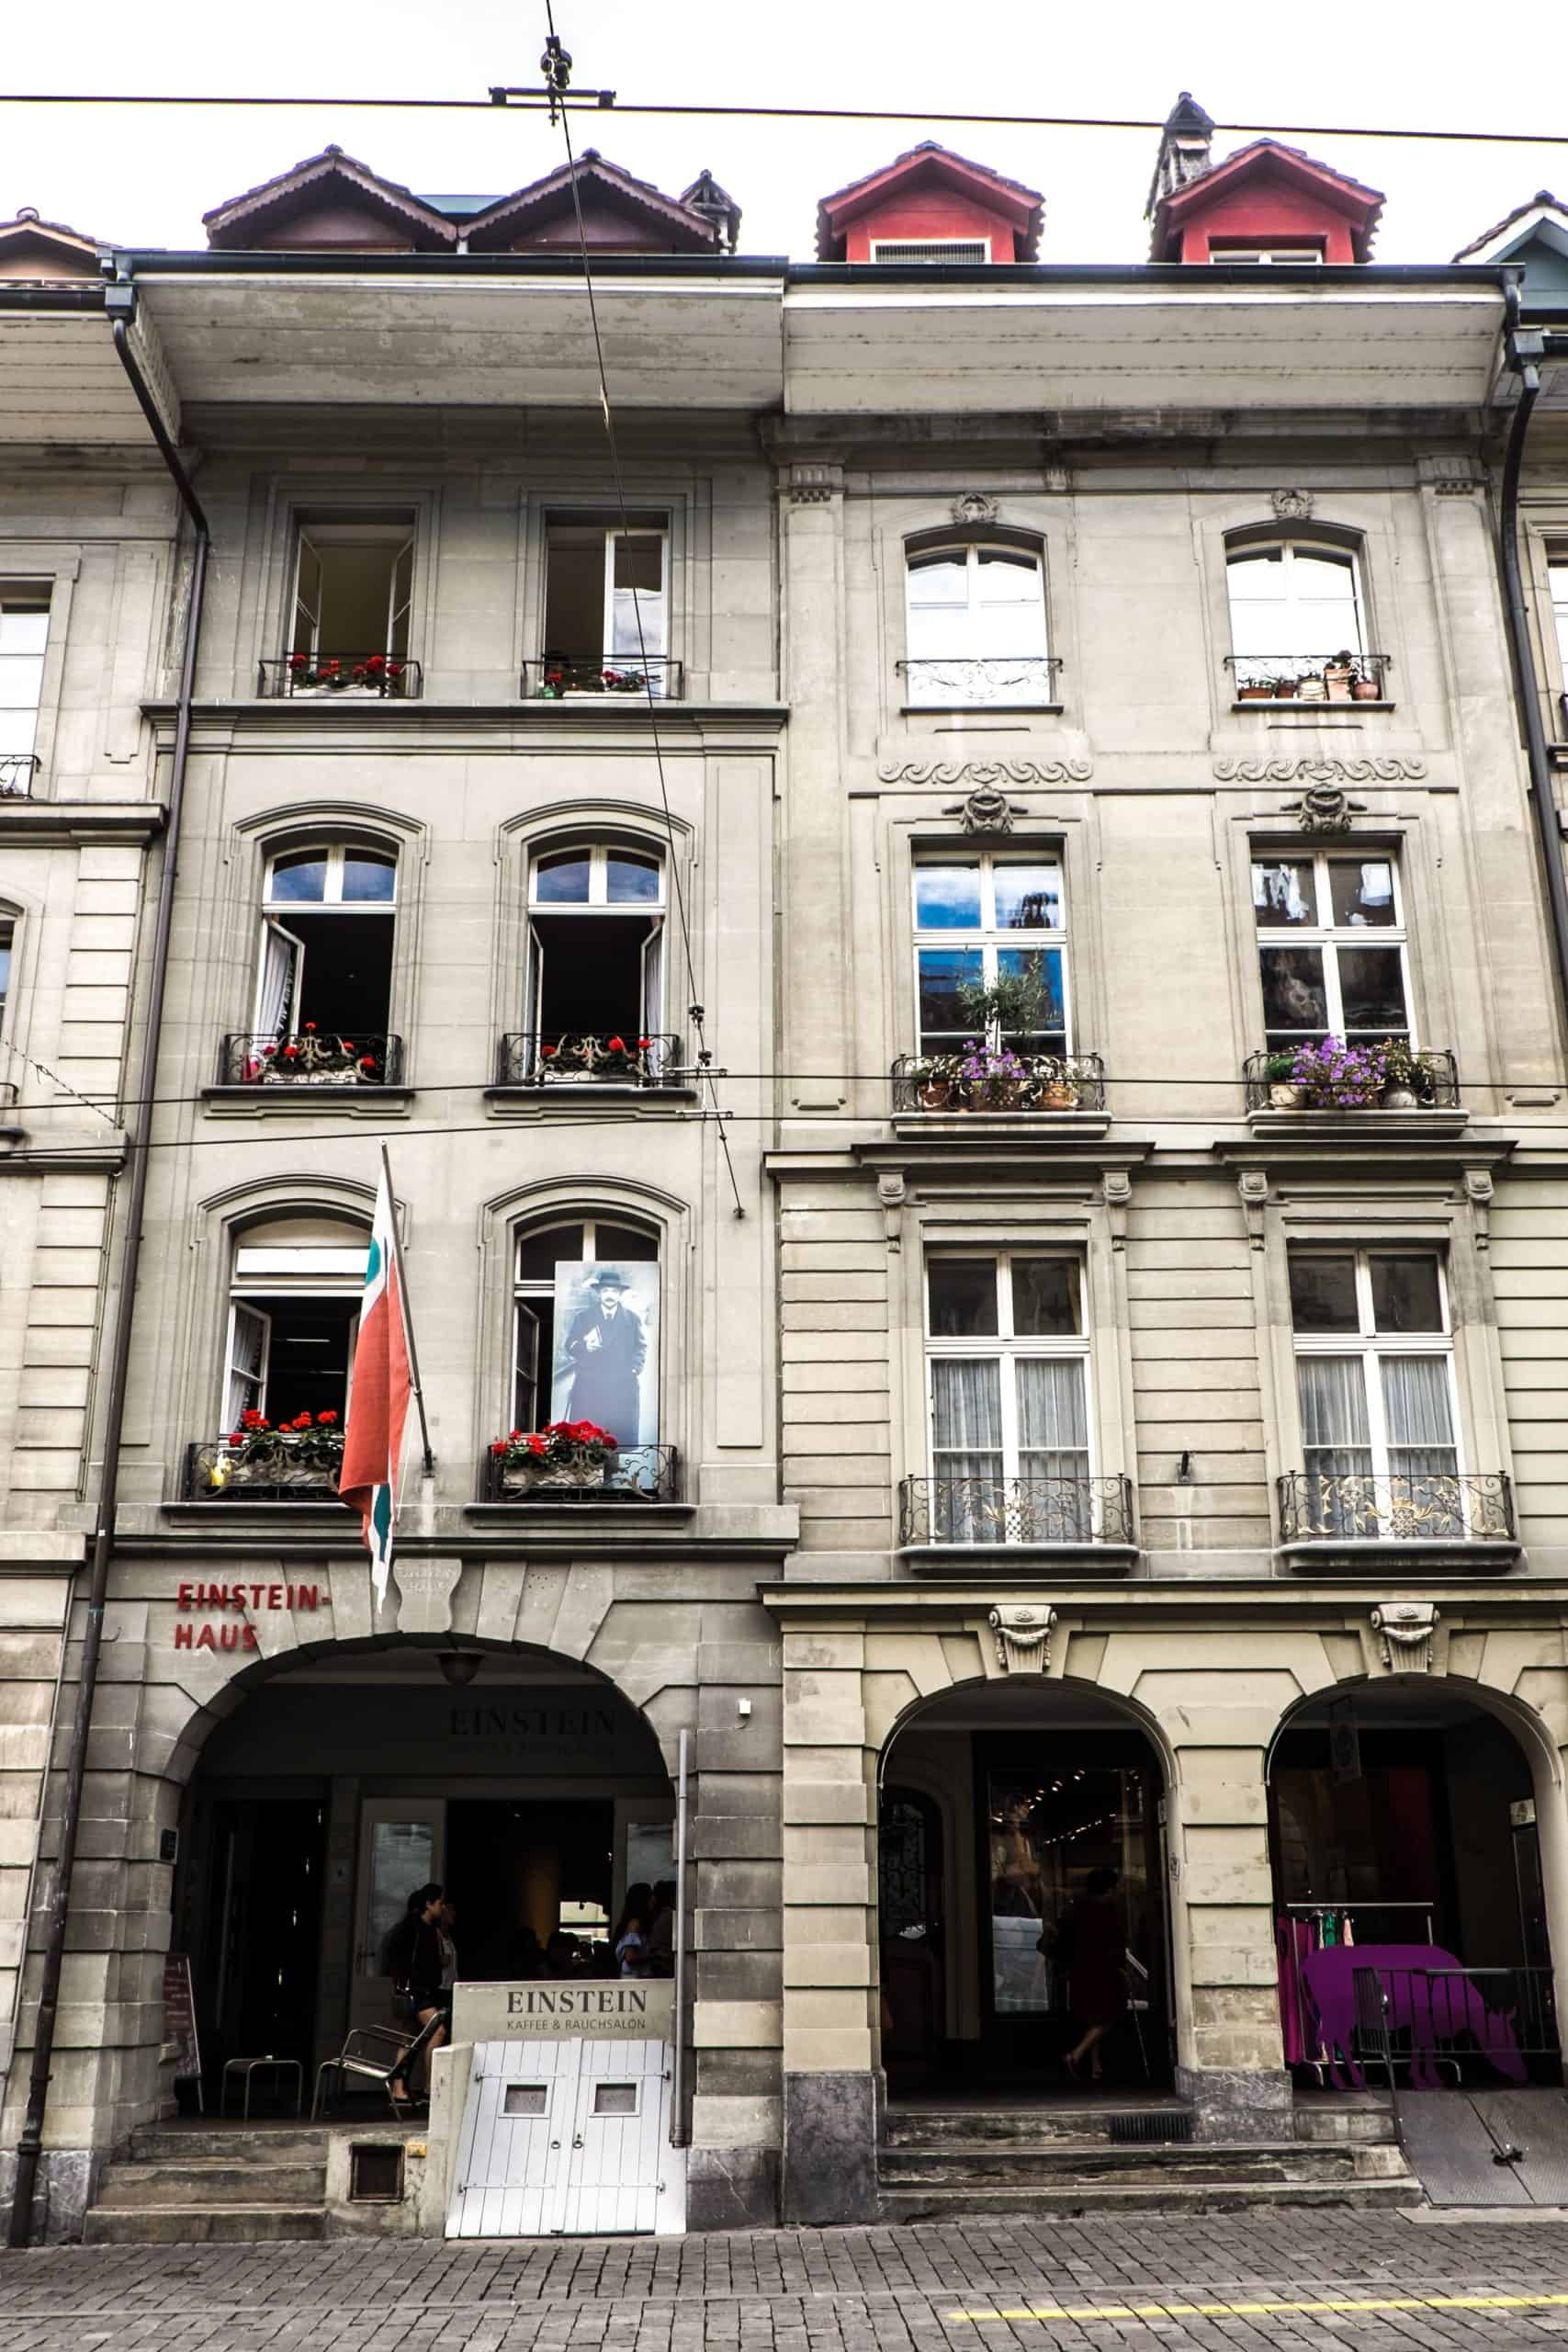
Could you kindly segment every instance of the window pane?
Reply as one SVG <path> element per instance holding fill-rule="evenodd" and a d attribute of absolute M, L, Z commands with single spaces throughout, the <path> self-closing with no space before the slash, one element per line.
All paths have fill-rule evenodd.
<path fill-rule="evenodd" d="M 1312 925 L 1317 921 L 1314 873 L 1310 861 L 1294 861 L 1286 863 L 1253 864 L 1252 885 L 1256 920 L 1259 927 L 1272 928 L 1292 925 Z"/>
<path fill-rule="evenodd" d="M 1445 1355 L 1384 1357 L 1381 1366 L 1390 1447 L 1441 1450 L 1450 1459 L 1404 1464 L 1405 1468 L 1452 1469 L 1453 1430 L 1450 1403 L 1447 1360 Z"/>
<path fill-rule="evenodd" d="M 658 860 L 620 853 L 611 854 L 607 861 L 607 898 L 613 903 L 657 903 L 660 895 L 660 867 Z"/>
<path fill-rule="evenodd" d="M 1076 1261 L 1061 1258 L 1013 1259 L 1011 1264 L 1013 1329 L 1019 1337 L 1070 1336 L 1081 1332 L 1079 1269 Z"/>
<path fill-rule="evenodd" d="M 268 894 L 272 900 L 292 903 L 324 900 L 327 874 L 327 860 L 324 853 L 310 851 L 280 857 L 275 862 Z"/>
<path fill-rule="evenodd" d="M 964 605 L 967 594 L 965 559 L 944 554 L 911 560 L 908 571 L 908 594 L 910 606 Z"/>
<path fill-rule="evenodd" d="M 1429 1255 L 1393 1256 L 1375 1255 L 1370 1261 L 1374 1328 L 1381 1332 L 1439 1332 L 1443 1329 L 1438 1270 L 1436 1259 Z"/>
<path fill-rule="evenodd" d="M 1337 926 L 1359 927 L 1392 925 L 1395 921 L 1393 871 L 1387 861 L 1335 860 L 1329 863 L 1329 876 L 1333 922 Z"/>
<path fill-rule="evenodd" d="M 594 1220 L 594 1259 L 601 1261 L 658 1262 L 659 1244 L 657 1236 L 644 1229 Z"/>
<path fill-rule="evenodd" d="M 0 704 L 12 708 L 34 708 L 38 705 L 41 690 L 43 662 L 41 655 L 14 653 L 6 648 L 0 656 Z"/>
<path fill-rule="evenodd" d="M 989 1259 L 968 1261 L 940 1259 L 931 1261 L 928 1269 L 931 1335 L 935 1338 L 996 1335 L 998 1329 L 996 1261 Z"/>
<path fill-rule="evenodd" d="M 1364 1448 L 1370 1442 L 1363 1360 L 1359 1357 L 1303 1357 L 1298 1359 L 1298 1384 L 1304 1444 L 1309 1448 Z M 1341 1466 L 1349 1470 L 1359 1465 L 1348 1462 Z"/>
<path fill-rule="evenodd" d="M 553 1284 L 555 1265 L 558 1261 L 579 1261 L 584 1255 L 583 1227 L 580 1223 L 533 1230 L 519 1238 L 516 1272 L 518 1282 Z"/>
<path fill-rule="evenodd" d="M 1407 1020 L 1400 951 L 1395 947 L 1380 948 L 1343 947 L 1337 953 L 1346 1033 L 1371 1033 L 1379 1037 L 1406 1031 Z"/>
<path fill-rule="evenodd" d="M 395 895 L 396 863 L 393 858 L 360 851 L 346 856 L 344 863 L 343 897 L 345 901 L 391 901 Z"/>
<path fill-rule="evenodd" d="M 591 859 L 585 851 L 567 851 L 542 856 L 536 861 L 534 875 L 534 898 L 539 903 L 586 903 L 589 896 Z"/>
<path fill-rule="evenodd" d="M 0 654 L 23 656 L 33 655 L 41 656 L 45 649 L 49 622 L 48 607 L 31 610 L 6 604 L 0 611 Z"/>
<path fill-rule="evenodd" d="M 933 1442 L 938 1449 L 961 1449 L 957 1462 L 948 1459 L 941 1466 L 957 1475 L 976 1475 L 1001 1464 L 1000 1364 L 994 1359 L 965 1360 L 940 1359 L 932 1363 Z M 965 1459 L 976 1453 L 997 1456 L 994 1464 L 983 1459 L 975 1463 L 973 1472 L 964 1468 Z"/>
<path fill-rule="evenodd" d="M 961 992 L 969 988 L 979 988 L 983 981 L 982 957 L 978 950 L 927 950 L 919 954 L 919 1023 L 922 1035 L 945 1034 L 955 1036 L 971 1033 L 973 1025 L 966 1019 Z"/>
<path fill-rule="evenodd" d="M 1304 947 L 1284 948 L 1263 947 L 1260 956 L 1266 1030 L 1322 1036 L 1327 1026 L 1327 1003 L 1323 974 L 1322 951 Z"/>
<path fill-rule="evenodd" d="M 1300 1332 L 1354 1332 L 1359 1329 L 1354 1258 L 1348 1256 L 1325 1256 L 1292 1251 L 1289 1261 L 1293 1329 Z"/>
<path fill-rule="evenodd" d="M 1083 1363 L 1077 1359 L 1025 1359 L 1016 1363 L 1016 1386 L 1021 1476 L 1030 1480 L 1080 1481 L 1088 1473 L 1088 1430 Z M 1049 1492 L 1033 1499 L 1044 1505 L 1044 1524 L 1034 1511 L 1036 1540 L 1064 1540 L 1088 1532 L 1081 1523 L 1081 1492 Z"/>
<path fill-rule="evenodd" d="M 1006 929 L 1058 929 L 1061 923 L 1060 871 L 1055 865 L 1007 862 L 998 862 L 994 870 L 996 927 Z"/>
<path fill-rule="evenodd" d="M 660 535 L 634 534 L 617 536 L 614 541 L 614 575 L 615 587 L 657 594 L 662 584 L 663 541 Z"/>
<path fill-rule="evenodd" d="M 1007 987 L 1013 1001 L 1002 1006 L 1002 1027 L 1006 1036 L 1041 1047 L 1049 1039 L 1059 1048 L 1065 1041 L 1065 1009 L 1062 978 L 1062 957 L 1060 950 L 1004 949 L 998 952 L 997 964 L 998 983 Z"/>
<path fill-rule="evenodd" d="M 916 868 L 916 922 L 920 929 L 975 929 L 981 925 L 980 868 L 977 864 L 922 864 Z"/>

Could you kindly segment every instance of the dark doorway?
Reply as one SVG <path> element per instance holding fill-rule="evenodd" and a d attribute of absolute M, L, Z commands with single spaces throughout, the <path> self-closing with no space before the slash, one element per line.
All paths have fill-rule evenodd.
<path fill-rule="evenodd" d="M 308 2079 L 312 2061 L 325 1849 L 326 1804 L 323 1798 L 223 1798 L 213 1803 L 201 1830 L 208 1893 L 193 1973 L 209 2106 L 215 2105 L 223 2064 L 228 2058 L 269 2053 L 299 2060 Z"/>
<path fill-rule="evenodd" d="M 608 1801 L 454 1801 L 448 1804 L 446 1884 L 457 1911 L 455 1931 L 460 1975 L 467 1979 L 525 1979 L 554 1970 L 613 1974 L 614 1958 L 609 1944 L 614 1861 L 614 1805 Z"/>

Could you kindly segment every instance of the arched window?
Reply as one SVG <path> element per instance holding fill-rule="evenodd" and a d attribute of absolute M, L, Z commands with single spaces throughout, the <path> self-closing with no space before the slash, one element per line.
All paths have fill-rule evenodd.
<path fill-rule="evenodd" d="M 265 876 L 253 1033 L 227 1043 L 224 1077 L 227 1083 L 394 1083 L 400 1074 L 400 1042 L 388 1035 L 395 931 L 397 861 L 391 850 L 348 841 L 288 847 L 268 857 Z"/>
<path fill-rule="evenodd" d="M 1055 663 L 1049 657 L 1043 555 L 1024 544 L 976 541 L 911 549 L 907 563 L 906 684 L 911 707 L 987 705 L 1037 706 L 1053 704 Z"/>
<path fill-rule="evenodd" d="M 192 1491 L 198 1496 L 271 1489 L 291 1496 L 327 1493 L 335 1487 L 367 1256 L 365 1227 L 323 1213 L 276 1216 L 242 1229 L 233 1244 L 220 1389 L 212 1408 L 220 1434 L 193 1449 Z"/>
<path fill-rule="evenodd" d="M 528 1226 L 518 1235 L 514 1265 L 512 1428 L 525 1436 L 543 1433 L 552 1423 L 589 1421 L 616 1441 L 603 1484 L 649 1493 L 668 1492 L 671 1449 L 660 1443 L 660 1281 L 659 1236 L 647 1226 L 593 1216 Z M 541 1474 L 520 1453 L 516 1466 L 528 1479 L 502 1477 L 502 1491 L 529 1492 Z M 557 1492 L 564 1478 L 539 1490 Z"/>
<path fill-rule="evenodd" d="M 8 1035 L 7 1012 L 10 994 L 16 926 L 15 919 L 7 910 L 0 905 L 0 1039 Z"/>
<path fill-rule="evenodd" d="M 666 1011 L 667 865 L 657 849 L 614 840 L 541 846 L 530 860 L 528 888 L 529 933 L 526 1025 L 515 1076 L 580 1082 L 648 1083 L 678 1057 L 678 1038 L 661 1032 Z"/>
<path fill-rule="evenodd" d="M 1351 548 L 1325 542 L 1275 537 L 1232 546 L 1226 559 L 1235 688 L 1241 699 L 1374 700 L 1382 698 L 1384 658 L 1370 650 L 1359 561 Z"/>

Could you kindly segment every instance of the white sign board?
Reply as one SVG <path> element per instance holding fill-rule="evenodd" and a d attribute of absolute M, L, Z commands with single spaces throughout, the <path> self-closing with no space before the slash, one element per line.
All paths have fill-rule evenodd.
<path fill-rule="evenodd" d="M 605 1981 L 458 1982 L 454 1990 L 452 2041 L 457 2043 L 569 2039 L 672 2041 L 674 1986 L 670 1981 L 621 1979 Z"/>

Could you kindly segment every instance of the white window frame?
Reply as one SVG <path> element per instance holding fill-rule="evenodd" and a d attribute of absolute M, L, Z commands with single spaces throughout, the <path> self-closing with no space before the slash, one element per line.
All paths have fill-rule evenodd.
<path fill-rule="evenodd" d="M 934 1481 L 942 1478 L 934 1431 L 934 1364 L 940 1360 L 996 1361 L 1003 1367 L 999 1376 L 1002 1466 L 997 1475 L 1003 1482 L 1021 1481 L 1015 1364 L 1020 1361 L 1038 1358 L 1068 1359 L 1080 1363 L 1087 1440 L 1082 1476 L 1092 1482 L 1098 1458 L 1087 1270 L 1081 1251 L 1042 1246 L 998 1250 L 953 1244 L 933 1249 L 927 1252 L 923 1283 L 925 1297 L 925 1418 L 927 1475 Z M 983 1259 L 995 1263 L 998 1329 L 992 1335 L 941 1338 L 931 1331 L 930 1275 L 931 1266 L 946 1261 L 974 1262 Z M 1013 1329 L 1011 1268 L 1015 1258 L 1028 1262 L 1046 1259 L 1073 1267 L 1077 1276 L 1080 1333 L 1057 1336 L 1016 1335 Z M 962 1448 L 942 1448 L 943 1454 L 964 1452 Z"/>
<path fill-rule="evenodd" d="M 1302 1259 L 1355 1259 L 1358 1329 L 1355 1333 L 1301 1332 L 1292 1328 L 1292 1349 L 1298 1364 L 1304 1358 L 1356 1358 L 1360 1361 L 1367 1409 L 1369 1477 L 1384 1482 L 1396 1475 L 1390 1470 L 1390 1449 L 1380 1366 L 1382 1357 L 1437 1356 L 1445 1362 L 1455 1465 L 1451 1476 L 1461 1481 L 1468 1474 L 1455 1362 L 1455 1345 L 1447 1267 L 1442 1250 L 1392 1242 L 1372 1247 L 1301 1249 L 1292 1254 Z M 1371 1264 L 1377 1258 L 1422 1258 L 1433 1263 L 1437 1272 L 1441 1329 L 1436 1332 L 1379 1333 L 1374 1325 Z M 1464 1516 L 1463 1487 L 1460 1487 L 1455 1516 Z M 1312 1467 L 1303 1438 L 1303 1467 L 1310 1475 Z M 1348 1446 L 1317 1451 L 1349 1451 Z"/>
<path fill-rule="evenodd" d="M 1554 628 L 1554 639 L 1558 660 L 1560 683 L 1568 689 L 1568 545 L 1549 545 L 1546 562 L 1548 592 Z"/>
<path fill-rule="evenodd" d="M 1263 665 L 1273 660 L 1295 666 L 1303 673 L 1315 671 L 1332 653 L 1347 649 L 1358 662 L 1368 659 L 1370 643 L 1369 615 L 1361 554 L 1357 548 L 1303 533 L 1274 534 L 1225 546 L 1226 617 L 1233 663 Z M 1294 566 L 1301 558 L 1312 561 L 1330 561 L 1346 569 L 1350 582 L 1352 612 L 1348 641 L 1344 647 L 1315 644 L 1311 600 L 1299 599 L 1294 587 Z M 1280 561 L 1286 592 L 1277 600 L 1281 643 L 1255 654 L 1242 653 L 1236 644 L 1236 589 L 1249 564 Z M 1238 668 L 1233 677 L 1233 692 L 1239 688 L 1241 674 Z"/>
<path fill-rule="evenodd" d="M 956 850 L 916 850 L 911 865 L 911 906 L 914 948 L 914 1031 L 917 1053 L 953 1051 L 953 1044 L 935 1043 L 928 1048 L 920 1022 L 920 955 L 926 949 L 978 951 L 982 959 L 982 986 L 990 987 L 998 978 L 998 956 L 1002 951 L 1024 949 L 1060 954 L 1065 1053 L 1070 1056 L 1074 1049 L 1073 1009 L 1069 962 L 1065 859 L 1058 848 L 1015 852 Z M 1057 902 L 1061 920 L 1056 927 L 1025 930 L 999 927 L 996 921 L 995 880 L 998 865 L 1053 865 L 1058 877 Z M 938 866 L 964 867 L 979 864 L 982 921 L 979 927 L 947 930 L 921 926 L 918 897 L 920 873 Z M 998 1024 L 992 1023 L 983 1042 L 998 1051 L 1003 1042 Z"/>
<path fill-rule="evenodd" d="M 329 521 L 296 519 L 286 655 L 299 650 L 314 658 L 355 653 L 407 661 L 412 646 L 417 528 L 414 519 L 371 512 L 359 518 L 344 517 Z M 307 549 L 319 562 L 334 543 L 340 545 L 386 544 L 394 548 L 389 581 L 387 610 L 381 645 L 339 646 L 321 640 L 321 615 L 306 603 L 301 579 L 303 560 Z M 299 642 L 301 614 L 308 624 L 308 644 Z"/>
<path fill-rule="evenodd" d="M 255 1249 L 241 1241 L 236 1249 L 229 1287 L 220 1410 L 226 1413 L 233 1374 L 237 1309 L 243 1306 L 264 1317 L 267 1322 L 266 1346 L 257 1384 L 258 1401 L 265 1399 L 270 1371 L 272 1306 L 288 1299 L 357 1297 L 363 1291 L 369 1236 L 362 1245 L 312 1245 Z M 349 1319 L 348 1357 L 343 1412 L 346 1416 L 351 1390 L 358 1313 Z M 225 1437 L 237 1423 L 225 1419 L 220 1425 Z M 335 1267 L 322 1261 L 339 1260 Z"/>
<path fill-rule="evenodd" d="M 1320 249 L 1264 245 L 1217 250 L 1211 244 L 1207 259 L 1213 265 L 1235 263 L 1263 266 L 1323 266 L 1325 256 Z"/>
<path fill-rule="evenodd" d="M 653 1036 L 663 1033 L 668 981 L 666 945 L 669 933 L 670 866 L 669 854 L 661 846 L 639 841 L 551 841 L 540 842 L 530 853 L 527 877 L 528 933 L 524 1015 L 525 1033 L 542 1035 L 540 1015 L 546 949 L 534 926 L 535 915 L 585 921 L 646 915 L 651 927 L 643 950 L 642 1033 Z M 541 899 L 537 889 L 541 864 L 573 855 L 586 856 L 590 862 L 589 894 L 585 901 Z M 656 865 L 660 889 L 656 899 L 612 900 L 608 895 L 609 866 L 613 858 L 633 856 Z"/>
<path fill-rule="evenodd" d="M 8 616 L 43 618 L 43 640 L 35 653 L 7 650 L 4 630 L 0 628 L 0 716 L 16 715 L 17 742 L 7 745 L 0 729 L 0 771 L 10 762 L 25 763 L 29 771 L 38 759 L 38 737 L 43 714 L 53 616 L 50 583 L 0 581 L 0 624 Z M 37 691 L 14 702 L 6 698 L 17 668 L 34 663 L 38 666 Z"/>
<path fill-rule="evenodd" d="M 15 989 L 18 924 L 17 919 L 8 912 L 0 911 L 0 1040 L 8 1036 L 7 1019 Z"/>
<path fill-rule="evenodd" d="M 654 695 L 667 695 L 671 660 L 671 523 L 667 510 L 658 510 L 642 518 L 633 512 L 624 527 L 618 520 L 605 524 L 603 534 L 603 598 L 599 662 L 602 669 L 621 665 L 661 665 L 649 671 Z M 642 602 L 643 592 L 632 591 L 640 617 L 656 603 L 662 621 L 657 632 L 660 641 L 644 652 L 639 642 L 621 650 L 615 648 L 615 548 L 616 541 L 627 538 L 658 538 L 660 550 L 660 583 L 656 596 Z M 548 611 L 551 527 L 580 527 L 567 524 L 564 513 L 546 510 L 544 520 L 545 596 L 541 605 L 541 632 Z M 566 698 L 596 694 L 596 688 L 566 688 Z M 645 641 L 649 632 L 645 627 L 641 635 Z M 541 645 L 541 657 L 551 650 Z"/>
<path fill-rule="evenodd" d="M 662 1238 L 652 1229 L 625 1213 L 590 1213 L 543 1218 L 517 1228 L 512 1246 L 513 1290 L 509 1385 L 510 1412 L 516 1411 L 520 1379 L 522 1315 L 530 1300 L 540 1299 L 554 1303 L 554 1279 L 523 1277 L 517 1269 L 523 1247 L 553 1231 L 582 1230 L 581 1264 L 598 1262 L 597 1238 L 600 1227 L 613 1226 L 638 1232 L 655 1242 L 658 1254 L 647 1262 L 656 1265 L 660 1278 L 661 1309 L 664 1269 Z M 548 1413 L 552 1366 L 536 1368 L 536 1430 L 542 1429 Z M 660 1312 L 660 1360 L 656 1369 L 659 1385 L 660 1426 L 663 1425 L 663 1316 Z"/>
<path fill-rule="evenodd" d="M 253 1035 L 288 1035 L 299 1001 L 305 964 L 305 945 L 288 928 L 290 917 L 325 912 L 350 918 L 369 914 L 390 915 L 394 920 L 394 958 L 396 954 L 395 922 L 398 910 L 398 853 L 383 843 L 339 840 L 281 843 L 268 854 L 264 873 L 260 931 L 252 1025 Z M 324 858 L 327 868 L 321 899 L 280 899 L 274 897 L 274 878 L 278 863 L 316 856 Z M 347 899 L 343 894 L 346 861 L 369 855 L 389 862 L 392 876 L 392 895 L 388 899 Z M 281 941 L 290 959 L 290 977 L 279 1026 L 267 1024 L 265 1016 L 269 950 Z M 389 985 L 388 1029 L 391 1020 L 391 990 Z"/>
<path fill-rule="evenodd" d="M 1044 547 L 960 536 L 950 540 L 905 548 L 904 568 L 905 701 L 912 709 L 961 707 L 1055 707 L 1056 698 Z M 981 558 L 987 555 L 1004 557 L 1020 570 L 1032 566 L 1038 591 L 1039 646 L 1028 652 L 1006 653 L 984 642 L 987 608 L 977 594 Z M 964 560 L 966 599 L 961 612 L 953 607 L 953 637 L 973 639 L 934 654 L 916 654 L 911 584 L 917 571 L 934 563 L 954 563 Z M 1026 673 L 1021 681 L 978 668 L 984 664 L 1011 664 Z M 966 680 L 963 673 L 967 666 L 974 672 Z"/>
<path fill-rule="evenodd" d="M 1311 864 L 1318 920 L 1311 924 L 1265 926 L 1258 919 L 1255 898 L 1252 912 L 1258 947 L 1260 997 L 1262 992 L 1262 950 L 1294 945 L 1322 953 L 1327 1019 L 1322 1035 L 1345 1036 L 1343 997 L 1338 967 L 1338 950 L 1373 945 L 1398 952 L 1406 1017 L 1404 1030 L 1384 1030 L 1382 1035 L 1404 1035 L 1413 1052 L 1420 1049 L 1415 1013 L 1400 860 L 1390 851 L 1369 854 L 1280 847 L 1277 855 L 1262 854 L 1255 842 L 1248 863 L 1248 886 L 1252 888 L 1254 867 Z M 1384 864 L 1391 870 L 1394 922 L 1388 925 L 1358 927 L 1334 923 L 1329 868 L 1335 865 Z M 1300 1043 L 1317 1042 L 1303 1029 Z M 1258 1033 L 1267 1039 L 1266 1020 Z M 1363 1030 L 1357 1035 L 1364 1040 L 1371 1034 Z"/>

